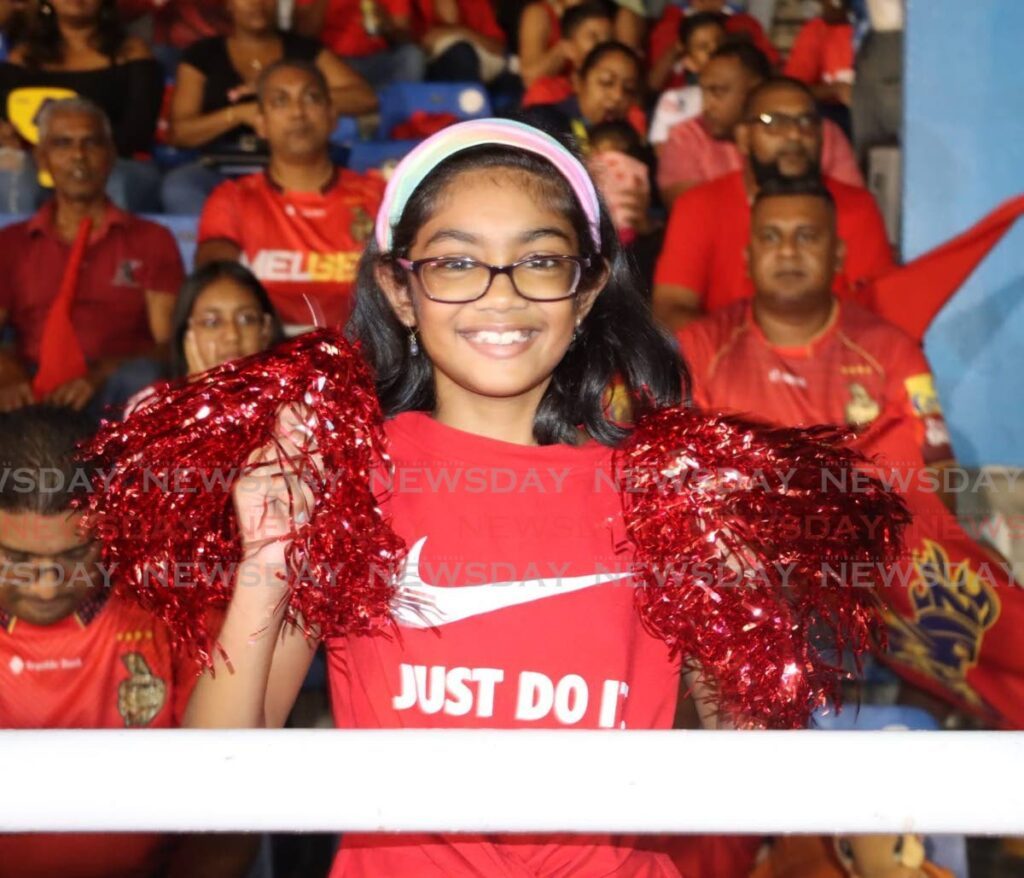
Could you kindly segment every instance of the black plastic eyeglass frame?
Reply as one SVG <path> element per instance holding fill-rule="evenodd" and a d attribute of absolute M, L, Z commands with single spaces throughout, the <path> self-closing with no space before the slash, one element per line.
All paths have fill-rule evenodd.
<path fill-rule="evenodd" d="M 448 304 L 464 304 L 476 301 L 486 296 L 494 282 L 495 277 L 500 274 L 507 275 L 514 290 L 520 297 L 533 302 L 549 302 L 562 301 L 572 298 L 578 293 L 584 270 L 592 264 L 592 257 L 585 257 L 562 255 L 544 255 L 530 257 L 511 264 L 500 266 L 492 265 L 469 258 L 451 257 L 435 257 L 411 261 L 403 258 L 396 258 L 396 263 L 405 270 L 413 274 L 420 282 L 424 295 L 432 301 Z M 490 276 L 486 285 L 479 295 L 466 299 L 437 298 L 430 293 L 420 277 L 420 271 L 426 265 L 439 263 L 448 261 L 459 261 L 488 269 Z M 554 298 L 538 298 L 525 295 L 516 285 L 512 272 L 520 266 L 543 259 L 573 262 L 577 268 L 577 276 L 570 291 L 565 295 Z"/>

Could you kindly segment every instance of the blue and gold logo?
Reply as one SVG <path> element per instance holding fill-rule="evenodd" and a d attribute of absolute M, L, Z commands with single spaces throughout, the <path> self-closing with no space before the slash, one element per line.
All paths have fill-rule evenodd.
<path fill-rule="evenodd" d="M 952 564 L 942 544 L 925 539 L 921 551 L 915 551 L 912 557 L 916 578 L 909 591 L 914 617 L 908 620 L 889 611 L 890 656 L 896 661 L 937 680 L 968 704 L 981 708 L 985 703 L 966 680 L 967 672 L 977 664 L 985 633 L 1000 617 L 1001 603 L 993 586 L 982 579 L 967 560 Z"/>

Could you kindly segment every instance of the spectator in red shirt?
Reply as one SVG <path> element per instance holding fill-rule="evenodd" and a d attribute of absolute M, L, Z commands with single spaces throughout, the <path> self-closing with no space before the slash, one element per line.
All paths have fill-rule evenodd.
<path fill-rule="evenodd" d="M 771 75 L 765 57 L 751 44 L 730 42 L 715 51 L 701 74 L 702 114 L 671 128 L 659 155 L 659 186 L 665 203 L 669 205 L 682 193 L 693 187 L 742 168 L 743 160 L 735 142 L 737 132 L 744 118 L 744 106 L 751 91 Z M 851 145 L 839 127 L 829 119 L 822 119 L 821 168 L 826 175 L 849 185 L 863 186 L 864 182 Z"/>
<path fill-rule="evenodd" d="M 749 235 L 750 205 L 760 186 L 774 177 L 821 179 L 836 201 L 839 234 L 846 246 L 846 259 L 834 289 L 841 296 L 860 283 L 882 275 L 894 265 L 881 213 L 868 190 L 850 186 L 821 173 L 822 128 L 813 97 L 802 82 L 781 78 L 763 83 L 749 95 L 744 122 L 737 130 L 737 145 L 744 158 L 744 168 L 697 187 L 679 197 L 673 206 L 656 272 L 653 305 L 658 318 L 675 330 L 694 318 L 752 295 L 753 288 L 745 270 L 743 254 Z"/>
<path fill-rule="evenodd" d="M 567 9 L 561 20 L 561 29 L 567 72 L 535 78 L 526 91 L 521 102 L 523 107 L 561 102 L 572 96 L 574 90 L 571 71 L 579 69 L 590 52 L 599 45 L 612 40 L 614 22 L 607 5 L 596 1 L 577 4 Z"/>
<path fill-rule="evenodd" d="M 656 25 L 652 28 L 649 40 L 649 60 L 652 65 L 657 65 L 666 52 L 671 53 L 676 42 L 680 23 L 684 16 L 701 12 L 721 13 L 727 16 L 726 28 L 730 35 L 740 36 L 748 40 L 764 53 L 774 68 L 779 62 L 779 55 L 758 20 L 749 14 L 729 8 L 724 0 L 691 0 L 684 2 L 675 1 L 667 6 Z"/>
<path fill-rule="evenodd" d="M 743 119 L 743 108 L 748 95 L 758 85 L 771 76 L 771 68 L 764 54 L 751 44 L 744 42 L 728 42 L 713 52 L 701 73 L 702 114 L 676 126 L 670 132 L 659 158 L 658 184 L 665 204 L 670 206 L 679 195 L 694 186 L 736 169 L 739 161 L 733 142 L 736 128 Z"/>
<path fill-rule="evenodd" d="M 294 28 L 299 34 L 318 38 L 325 46 L 343 59 L 375 88 L 398 82 L 413 82 L 422 80 L 425 72 L 425 59 L 422 51 L 412 40 L 413 15 L 412 0 L 296 0 L 294 11 Z"/>
<path fill-rule="evenodd" d="M 199 671 L 195 664 L 175 650 L 169 632 L 148 613 L 110 593 L 112 571 L 101 565 L 97 539 L 81 529 L 82 514 L 71 511 L 71 501 L 101 475 L 92 465 L 74 462 L 76 444 L 91 437 L 93 424 L 86 415 L 51 406 L 33 406 L 0 416 L 0 460 L 18 479 L 4 479 L 0 492 L 0 727 L 7 729 L 136 728 L 170 728 L 178 726 Z M 0 836 L 0 872 L 22 878 L 48 878 L 55 875 L 96 878 L 155 878 L 159 875 L 221 876 L 227 878 L 244 875 L 254 852 L 254 837 L 71 833 Z"/>
<path fill-rule="evenodd" d="M 849 104 L 854 76 L 854 32 L 850 17 L 850 0 L 825 0 L 822 15 L 806 22 L 799 32 L 785 64 L 784 75 L 804 81 L 819 100 Z"/>
<path fill-rule="evenodd" d="M 526 5 L 520 16 L 518 38 L 518 51 L 519 71 L 524 85 L 528 88 L 540 77 L 564 75 L 573 58 L 573 52 L 561 29 L 561 18 L 568 9 L 579 4 L 582 0 L 536 0 Z"/>
<path fill-rule="evenodd" d="M 327 143 L 334 123 L 326 81 L 316 66 L 296 61 L 280 61 L 265 70 L 258 83 L 259 114 L 254 122 L 271 150 L 268 171 L 225 182 L 213 192 L 203 211 L 199 224 L 197 265 L 223 259 L 243 261 L 266 287 L 284 323 L 296 329 L 316 324 L 333 325 L 346 321 L 358 260 L 372 232 L 374 218 L 383 195 L 384 181 L 375 175 L 365 177 L 332 164 Z"/>
<path fill-rule="evenodd" d="M 849 132 L 849 106 L 851 102 L 854 77 L 854 28 L 851 22 L 850 0 L 824 0 L 822 15 L 808 21 L 801 29 L 787 59 L 784 70 L 785 75 L 805 82 L 811 89 L 824 111 Z"/>
<path fill-rule="evenodd" d="M 938 468 L 953 463 L 950 442 L 928 364 L 917 343 L 897 328 L 855 304 L 837 299 L 832 292 L 832 278 L 841 270 L 845 248 L 837 232 L 835 203 L 827 189 L 812 180 L 773 180 L 760 191 L 754 203 L 747 257 L 754 290 L 753 299 L 736 303 L 686 327 L 678 334 L 682 351 L 690 367 L 696 403 L 702 407 L 743 413 L 785 426 L 838 425 L 863 433 L 881 414 L 901 414 L 911 426 L 925 465 Z"/>
<path fill-rule="evenodd" d="M 17 355 L 3 354 L 1 364 L 0 410 L 8 410 L 33 402 L 28 376 L 36 371 L 44 326 L 58 291 L 82 219 L 89 218 L 94 224 L 71 306 L 71 321 L 90 371 L 52 391 L 46 402 L 79 408 L 122 402 L 157 376 L 159 349 L 169 338 L 174 297 L 184 275 L 176 241 L 165 228 L 117 209 L 103 192 L 115 155 L 109 124 L 101 109 L 81 98 L 50 103 L 41 114 L 37 162 L 54 177 L 55 196 L 30 219 L 0 230 L 0 325 L 11 325 L 16 337 Z"/>
<path fill-rule="evenodd" d="M 427 79 L 434 81 L 467 82 L 491 82 L 506 69 L 506 38 L 496 19 L 490 3 L 477 0 L 417 0 L 417 21 L 420 43 L 428 56 Z"/>

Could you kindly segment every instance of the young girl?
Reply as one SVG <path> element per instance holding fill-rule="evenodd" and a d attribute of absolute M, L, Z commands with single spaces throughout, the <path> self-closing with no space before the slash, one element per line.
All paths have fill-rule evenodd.
<path fill-rule="evenodd" d="M 383 508 L 410 550 L 400 588 L 399 636 L 362 636 L 326 642 L 335 723 L 341 728 L 670 728 L 676 701 L 680 666 L 638 620 L 611 457 L 628 430 L 610 419 L 604 404 L 607 386 L 619 375 L 640 409 L 680 404 L 686 372 L 668 339 L 654 326 L 623 261 L 615 232 L 581 163 L 554 139 L 518 122 L 486 120 L 449 127 L 420 146 L 396 169 L 378 219 L 375 241 L 362 260 L 355 313 L 348 329 L 375 369 L 394 471 Z M 247 556 L 238 578 L 256 576 L 263 586 L 235 590 L 219 639 L 232 664 L 222 662 L 198 683 L 186 722 L 195 727 L 281 727 L 317 646 L 282 622 L 285 585 L 272 574 L 284 564 L 285 535 L 293 529 L 287 493 L 242 482 L 234 495 Z M 667 877 L 679 874 L 664 854 L 637 849 L 626 839 L 345 835 L 332 874 L 350 876 L 611 875 Z"/>

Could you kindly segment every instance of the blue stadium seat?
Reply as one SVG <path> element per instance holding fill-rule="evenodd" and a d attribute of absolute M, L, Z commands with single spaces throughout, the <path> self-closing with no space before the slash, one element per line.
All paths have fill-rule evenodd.
<path fill-rule="evenodd" d="M 380 89 L 378 93 L 380 118 L 378 133 L 379 140 L 387 140 L 395 126 L 407 121 L 415 111 L 421 111 L 431 114 L 451 114 L 462 120 L 487 117 L 493 114 L 487 92 L 480 83 L 468 82 L 464 83 L 396 83 Z"/>
<path fill-rule="evenodd" d="M 198 150 L 186 149 L 181 149 L 165 144 L 155 144 L 152 148 L 152 157 L 163 172 L 197 160 L 201 154 Z"/>
<path fill-rule="evenodd" d="M 400 160 L 421 141 L 415 140 L 384 140 L 382 141 L 356 141 L 350 145 L 347 164 L 348 168 L 359 173 L 364 173 L 368 170 L 379 167 L 387 162 Z"/>
<path fill-rule="evenodd" d="M 193 264 L 197 243 L 197 236 L 198 218 L 189 216 L 155 215 L 150 215 L 146 218 L 167 228 L 174 237 L 180 251 L 186 271 L 190 270 Z"/>
<path fill-rule="evenodd" d="M 359 139 L 359 127 L 356 117 L 350 116 L 340 116 L 336 126 L 330 137 L 330 142 L 336 145 L 347 146 Z"/>

